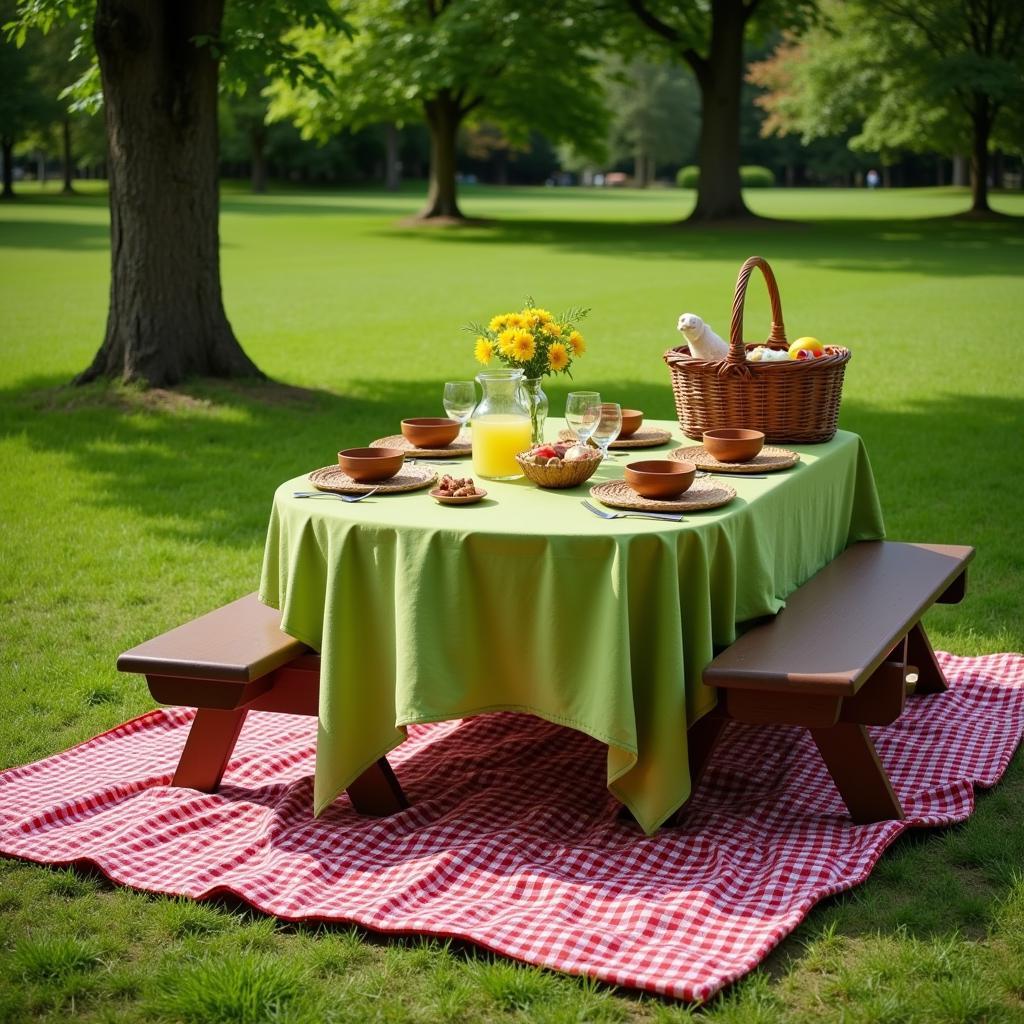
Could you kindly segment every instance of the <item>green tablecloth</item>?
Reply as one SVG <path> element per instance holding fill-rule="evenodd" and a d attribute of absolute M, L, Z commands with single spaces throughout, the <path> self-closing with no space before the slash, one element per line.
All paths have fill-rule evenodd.
<path fill-rule="evenodd" d="M 490 498 L 472 507 L 443 507 L 421 492 L 374 497 L 357 504 L 292 498 L 292 491 L 310 488 L 305 475 L 282 484 L 274 495 L 259 597 L 282 612 L 282 629 L 322 653 L 320 708 L 314 804 L 317 815 L 369 765 L 404 740 L 404 726 L 501 710 L 525 711 L 584 732 L 608 745 L 608 788 L 629 807 L 642 827 L 651 833 L 689 797 L 686 727 L 714 705 L 713 692 L 701 684 L 701 672 L 718 648 L 735 640 L 737 623 L 778 612 L 791 592 L 854 541 L 883 537 L 883 522 L 869 461 L 859 436 L 841 431 L 826 445 L 794 446 L 803 456 L 797 467 L 759 481 L 734 477 L 738 498 L 722 509 L 691 514 L 682 525 L 637 519 L 602 521 L 579 504 L 591 483 L 620 476 L 630 458 L 658 457 L 654 452 L 631 453 L 602 466 L 587 485 L 567 491 L 542 490 L 526 481 L 486 483 Z M 660 423 L 674 432 L 666 451 L 686 442 L 675 423 Z M 471 474 L 467 460 L 451 467 Z M 549 421 L 549 437 L 563 424 Z"/>

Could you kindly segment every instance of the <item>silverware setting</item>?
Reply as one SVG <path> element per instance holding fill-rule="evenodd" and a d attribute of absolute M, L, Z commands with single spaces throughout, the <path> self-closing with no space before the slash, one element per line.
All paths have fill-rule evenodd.
<path fill-rule="evenodd" d="M 348 503 L 356 503 L 365 499 L 376 493 L 379 489 L 379 486 L 363 494 L 357 495 L 347 495 L 335 492 L 313 491 L 296 491 L 291 495 L 295 498 L 335 498 Z"/>
<path fill-rule="evenodd" d="M 638 518 L 653 519 L 659 521 L 684 522 L 684 515 L 677 513 L 638 512 L 633 513 L 605 511 L 597 508 L 584 499 L 580 503 L 588 510 L 599 517 L 605 519 Z"/>

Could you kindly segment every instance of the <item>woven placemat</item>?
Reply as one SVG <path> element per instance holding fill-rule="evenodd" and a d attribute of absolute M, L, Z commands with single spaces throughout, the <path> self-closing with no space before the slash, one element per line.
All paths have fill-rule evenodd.
<path fill-rule="evenodd" d="M 698 469 L 711 472 L 740 474 L 755 473 L 764 473 L 785 470 L 796 464 L 800 458 L 799 454 L 788 449 L 766 445 L 756 457 L 743 463 L 721 462 L 707 452 L 703 444 L 677 449 L 669 453 L 668 458 L 677 461 L 688 461 L 694 463 Z"/>
<path fill-rule="evenodd" d="M 717 481 L 710 481 L 705 478 L 697 478 L 689 489 L 674 499 L 655 500 L 643 498 L 622 480 L 604 482 L 593 486 L 590 490 L 591 496 L 609 508 L 643 511 L 685 512 L 716 508 L 726 504 L 735 498 L 737 492 L 730 485 Z"/>
<path fill-rule="evenodd" d="M 610 444 L 610 449 L 639 449 L 656 447 L 671 441 L 671 434 L 669 430 L 654 428 L 645 429 L 641 428 L 627 438 L 619 439 Z M 567 429 L 560 431 L 558 437 L 559 441 L 577 441 L 577 435 L 573 431 Z"/>
<path fill-rule="evenodd" d="M 340 469 L 338 464 L 321 468 L 310 473 L 308 478 L 317 490 L 346 494 L 361 494 L 375 489 L 381 494 L 413 491 L 429 486 L 436 480 L 437 474 L 433 468 L 413 465 L 409 466 L 403 465 L 398 474 L 384 481 L 362 483 L 354 480 Z"/>
<path fill-rule="evenodd" d="M 469 456 L 472 450 L 471 442 L 457 439 L 447 446 L 438 448 L 418 448 L 406 439 L 402 434 L 377 439 L 371 442 L 369 447 L 381 447 L 398 449 L 414 455 L 433 458 L 455 458 Z"/>

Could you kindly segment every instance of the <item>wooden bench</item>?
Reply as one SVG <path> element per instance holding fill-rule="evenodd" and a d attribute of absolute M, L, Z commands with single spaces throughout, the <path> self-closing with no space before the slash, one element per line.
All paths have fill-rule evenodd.
<path fill-rule="evenodd" d="M 787 606 L 771 621 L 748 630 L 706 667 L 702 680 L 720 691 L 719 707 L 691 728 L 689 745 L 692 782 L 696 783 L 727 720 L 807 727 L 855 823 L 903 818 L 903 811 L 865 727 L 891 724 L 903 712 L 907 692 L 935 694 L 946 690 L 946 681 L 919 619 L 935 603 L 959 603 L 966 591 L 966 567 L 975 552 L 969 547 L 879 541 L 854 544 L 787 598 Z"/>
<path fill-rule="evenodd" d="M 123 653 L 116 662 L 120 671 L 145 674 L 152 697 L 161 704 L 190 706 L 198 709 L 171 784 L 209 792 L 216 791 L 249 711 L 318 715 L 320 659 L 303 644 L 280 631 L 280 612 L 260 604 L 255 592 Z M 346 789 L 353 805 L 362 814 L 384 816 L 408 806 L 403 793 L 385 757 L 380 759 Z"/>

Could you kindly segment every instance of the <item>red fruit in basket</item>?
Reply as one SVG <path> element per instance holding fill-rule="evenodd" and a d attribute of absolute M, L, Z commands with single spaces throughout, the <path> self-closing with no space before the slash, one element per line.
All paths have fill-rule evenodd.
<path fill-rule="evenodd" d="M 534 450 L 533 455 L 544 458 L 561 458 L 560 454 L 552 445 L 542 445 Z"/>
<path fill-rule="evenodd" d="M 790 358 L 794 358 L 798 360 L 803 360 L 812 359 L 815 357 L 813 352 L 805 349 L 800 349 Z"/>

